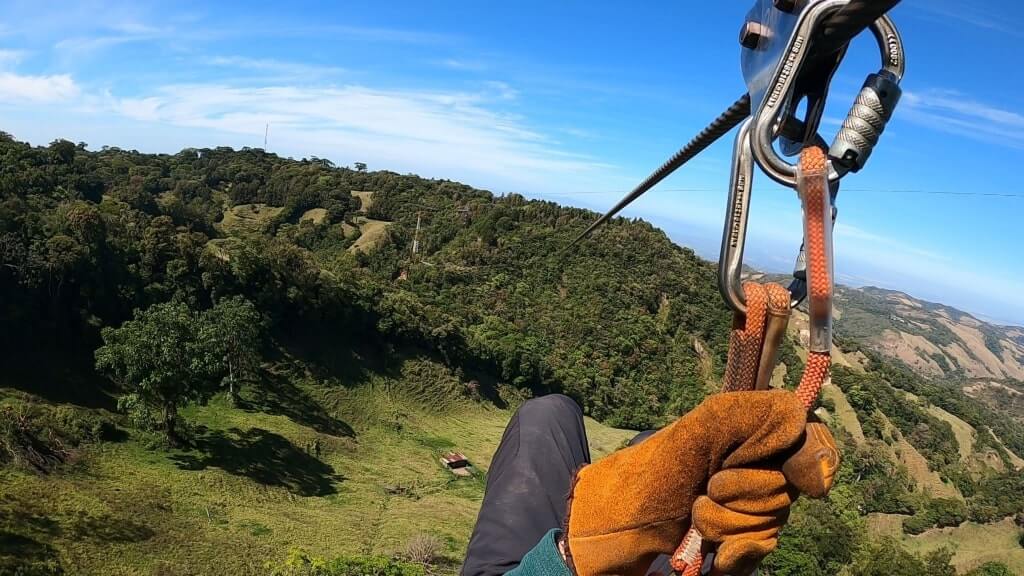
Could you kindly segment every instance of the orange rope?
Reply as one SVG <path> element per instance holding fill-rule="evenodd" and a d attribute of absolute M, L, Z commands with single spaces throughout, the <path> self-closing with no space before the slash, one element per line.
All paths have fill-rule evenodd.
<path fill-rule="evenodd" d="M 728 359 L 721 392 L 752 390 L 756 381 L 767 315 L 768 301 L 768 292 L 763 285 L 752 282 L 748 282 L 743 285 L 747 307 L 747 315 L 735 314 L 730 339 Z"/>
<path fill-rule="evenodd" d="M 800 171 L 804 176 L 819 176 L 801 179 L 809 184 L 799 191 L 804 198 L 805 238 L 808 263 L 809 297 L 812 307 L 816 302 L 831 301 L 832 283 L 827 237 L 831 220 L 826 218 L 829 195 L 826 178 L 819 178 L 827 169 L 827 159 L 823 150 L 816 147 L 808 147 L 801 152 Z M 739 314 L 735 316 L 730 341 L 729 353 L 722 391 L 754 390 L 763 343 L 768 306 L 776 308 L 781 300 L 788 306 L 790 293 L 780 286 L 745 283 L 744 289 L 748 310 L 745 318 Z M 810 352 L 796 394 L 805 407 L 810 410 L 816 402 L 821 389 L 829 374 L 831 360 L 828 352 Z M 670 561 L 672 569 L 683 576 L 699 576 L 704 559 L 702 534 L 691 526 Z"/>
<path fill-rule="evenodd" d="M 735 313 L 730 338 L 727 364 L 723 381 L 722 392 L 747 391 L 755 389 L 768 314 L 769 302 L 777 299 L 778 291 L 767 286 L 753 282 L 747 282 L 742 285 L 747 309 L 746 314 Z M 685 576 L 698 576 L 702 562 L 703 537 L 697 529 L 691 527 L 670 560 L 671 568 Z M 780 286 L 775 286 L 787 294 L 785 300 L 788 307 L 788 292 Z"/>
<path fill-rule="evenodd" d="M 800 159 L 800 169 L 808 185 L 801 191 L 805 206 L 804 211 L 806 235 L 805 239 L 808 268 L 808 296 L 812 306 L 817 302 L 831 302 L 832 285 L 831 270 L 829 264 L 831 254 L 827 254 L 826 235 L 831 225 L 831 212 L 828 208 L 830 202 L 827 187 L 827 178 L 821 178 L 821 174 L 827 174 L 827 159 L 823 150 L 817 147 L 808 147 L 803 150 Z M 796 394 L 809 410 L 817 400 L 820 390 L 828 376 L 830 365 L 830 354 L 821 352 L 810 352 L 808 357 L 803 375 Z"/>

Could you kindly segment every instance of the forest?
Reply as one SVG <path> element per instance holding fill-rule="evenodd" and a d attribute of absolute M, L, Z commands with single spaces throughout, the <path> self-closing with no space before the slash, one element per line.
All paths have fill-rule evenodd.
<path fill-rule="evenodd" d="M 238 407 L 278 392 L 268 367 L 298 357 L 306 371 L 354 381 L 413 356 L 425 358 L 452 374 L 448 379 L 421 378 L 440 395 L 505 408 L 532 396 L 561 391 L 578 401 L 587 415 L 609 426 L 638 430 L 662 426 L 715 391 L 722 373 L 731 318 L 716 290 L 715 268 L 644 221 L 619 218 L 578 249 L 565 248 L 596 214 L 512 194 L 498 196 L 454 182 L 336 165 L 322 158 L 286 159 L 259 149 L 189 149 L 167 156 L 62 141 L 35 148 L 3 133 L 0 137 L 0 345 L 0 387 L 26 393 L 0 401 L 0 474 L 62 475 L 90 447 L 141 434 L 156 454 L 194 447 L 203 441 L 203 428 L 188 418 L 194 407 L 222 401 Z M 916 556 L 892 540 L 869 537 L 864 519 L 869 513 L 907 514 L 906 532 L 1024 516 L 1024 476 L 1011 467 L 1006 449 L 1024 453 L 1024 427 L 964 395 L 955 382 L 926 380 L 892 361 L 867 353 L 871 361 L 864 374 L 839 367 L 833 377 L 863 423 L 867 444 L 859 446 L 837 428 L 845 456 L 838 487 L 825 502 L 801 501 L 779 549 L 764 565 L 765 574 L 955 574 L 949 550 Z M 978 441 L 1002 454 L 1007 472 L 969 470 L 960 460 L 951 428 L 905 397 L 906 391 L 1000 437 L 1006 448 L 981 433 Z M 894 440 L 882 413 L 966 499 L 939 499 L 912 489 L 906 470 L 885 456 L 883 445 Z M 360 574 L 372 563 L 377 573 L 422 573 L 419 565 L 356 556 L 328 561 L 294 553 L 277 574 Z M 63 573 L 53 561 L 3 556 L 0 573 Z M 787 338 L 781 352 L 787 386 L 794 386 L 802 365 L 795 342 Z M 0 509 L 0 535 L 17 542 L 14 511 Z M 1010 574 L 1006 567 L 990 562 L 971 574 Z"/>

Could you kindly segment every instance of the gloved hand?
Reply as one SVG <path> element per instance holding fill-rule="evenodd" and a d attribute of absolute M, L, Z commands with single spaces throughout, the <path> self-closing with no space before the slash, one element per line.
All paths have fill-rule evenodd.
<path fill-rule="evenodd" d="M 641 576 L 659 554 L 672 554 L 692 522 L 709 541 L 721 543 L 715 569 L 738 576 L 749 572 L 777 543 L 778 533 L 788 517 L 789 507 L 800 491 L 816 498 L 828 493 L 838 466 L 838 453 L 829 430 L 820 423 L 808 423 L 806 410 L 793 393 L 786 391 L 722 393 L 710 397 L 693 411 L 638 445 L 620 451 L 579 471 L 570 498 L 564 547 L 567 561 L 579 576 L 612 574 Z"/>

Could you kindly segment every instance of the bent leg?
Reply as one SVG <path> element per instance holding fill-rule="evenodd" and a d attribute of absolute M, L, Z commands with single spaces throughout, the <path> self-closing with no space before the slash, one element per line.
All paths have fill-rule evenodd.
<path fill-rule="evenodd" d="M 573 476 L 578 468 L 591 461 L 581 410 L 574 401 L 563 395 L 550 395 L 528 401 L 521 406 L 508 425 L 489 469 L 484 499 L 468 548 L 462 571 L 462 576 L 497 576 L 510 572 L 550 529 L 560 527 L 566 513 L 566 502 Z"/>

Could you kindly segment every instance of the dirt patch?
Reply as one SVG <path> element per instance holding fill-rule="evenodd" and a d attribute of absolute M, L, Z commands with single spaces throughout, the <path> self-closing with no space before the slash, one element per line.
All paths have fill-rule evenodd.
<path fill-rule="evenodd" d="M 923 337 L 909 334 L 901 331 L 886 330 L 882 333 L 879 343 L 882 353 L 901 360 L 916 371 L 929 376 L 940 376 L 944 373 L 940 367 L 928 354 L 932 352 L 942 353 L 939 349 Z"/>
<path fill-rule="evenodd" d="M 1018 470 L 1024 469 L 1024 460 L 1005 446 L 1000 438 L 989 428 L 989 431 L 994 439 L 1002 446 L 1009 456 L 1012 465 Z"/>
<path fill-rule="evenodd" d="M 349 247 L 348 251 L 353 253 L 357 251 L 368 251 L 375 247 L 383 236 L 387 228 L 392 223 L 365 218 L 360 218 L 357 222 L 361 233 L 360 237 Z"/>
<path fill-rule="evenodd" d="M 974 327 L 943 320 L 941 322 L 951 329 L 969 348 L 970 352 L 991 374 L 1013 378 L 1024 379 L 1024 368 L 1015 362 L 1006 364 L 986 346 L 984 336 L 981 331 Z"/>
<path fill-rule="evenodd" d="M 374 192 L 370 191 L 351 191 L 351 195 L 360 199 L 361 203 L 360 213 L 367 213 L 371 207 L 373 202 L 373 196 Z"/>
<path fill-rule="evenodd" d="M 314 208 L 309 210 L 308 210 L 300 217 L 299 222 L 308 220 L 318 225 L 324 222 L 329 212 L 323 208 Z"/>
<path fill-rule="evenodd" d="M 976 360 L 970 356 L 966 350 L 957 343 L 953 343 L 944 347 L 944 352 L 955 360 L 958 365 L 963 368 L 967 376 L 973 378 L 983 378 L 1000 377 L 992 373 Z"/>
<path fill-rule="evenodd" d="M 886 416 L 882 414 L 885 426 L 884 436 L 889 437 L 895 440 L 892 446 L 892 454 L 894 459 L 905 466 L 910 476 L 915 482 L 918 490 L 925 492 L 936 498 L 952 498 L 963 500 L 963 496 L 955 486 L 944 483 L 938 473 L 931 470 L 926 458 L 911 444 L 906 440 L 898 429 Z"/>
<path fill-rule="evenodd" d="M 903 305 L 913 308 L 920 308 L 921 304 L 905 296 L 900 295 L 896 295 L 891 297 L 890 296 L 890 300 Z"/>

